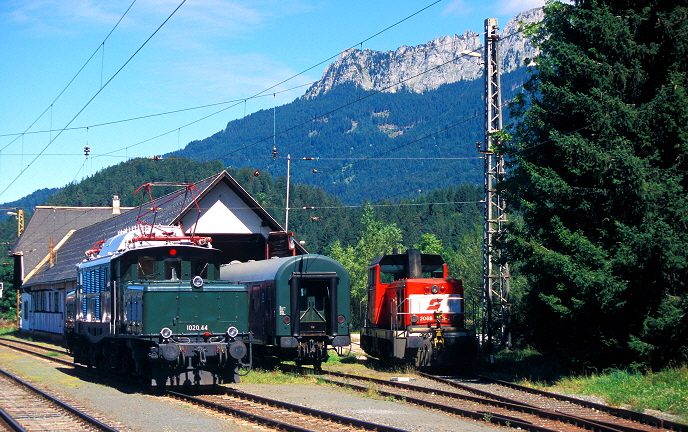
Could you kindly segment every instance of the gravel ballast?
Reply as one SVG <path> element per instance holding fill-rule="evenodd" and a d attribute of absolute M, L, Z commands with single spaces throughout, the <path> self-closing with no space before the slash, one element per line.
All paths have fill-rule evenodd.
<path fill-rule="evenodd" d="M 113 384 L 109 385 L 74 376 L 71 368 L 65 367 L 0 347 L 0 363 L 2 368 L 29 380 L 34 384 L 78 407 L 89 407 L 93 416 L 123 431 L 231 431 L 264 430 L 247 422 L 167 398 L 142 394 L 126 385 Z M 248 393 L 299 404 L 308 407 L 412 431 L 483 431 L 506 430 L 482 422 L 469 420 L 443 413 L 425 409 L 405 403 L 370 397 L 348 390 L 319 385 L 289 384 L 241 384 L 232 385 L 232 387 Z"/>

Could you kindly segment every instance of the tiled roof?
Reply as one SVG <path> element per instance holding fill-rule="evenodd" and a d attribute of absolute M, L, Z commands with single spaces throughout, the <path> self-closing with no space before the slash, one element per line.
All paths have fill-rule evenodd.
<path fill-rule="evenodd" d="M 75 267 L 85 258 L 85 251 L 89 249 L 98 241 L 114 236 L 121 230 L 136 226 L 139 214 L 151 208 L 151 202 L 108 219 L 80 229 L 73 233 L 65 243 L 57 250 L 55 264 L 51 269 L 46 263 L 26 281 L 25 279 L 23 286 L 28 286 L 63 282 L 77 278 Z M 151 224 L 174 225 L 188 211 L 192 210 L 194 206 L 193 199 L 187 194 L 176 192 L 154 200 L 156 206 L 160 206 L 158 213 L 150 212 L 141 219 L 146 223 Z M 217 175 L 200 181 L 195 185 L 202 196 L 219 183 L 223 182 L 240 197 L 250 208 L 254 208 L 256 212 L 270 229 L 274 231 L 282 231 L 281 226 L 224 170 Z"/>
<path fill-rule="evenodd" d="M 11 250 L 12 254 L 22 253 L 24 257 L 24 267 L 26 272 L 32 271 L 49 253 L 50 239 L 52 237 L 54 244 L 59 243 L 70 231 L 80 229 L 115 216 L 111 207 L 60 207 L 38 206 L 35 211 L 21 236 Z"/>

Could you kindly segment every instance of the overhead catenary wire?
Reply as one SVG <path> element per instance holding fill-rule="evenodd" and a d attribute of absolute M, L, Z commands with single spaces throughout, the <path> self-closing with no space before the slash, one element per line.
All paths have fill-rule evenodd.
<path fill-rule="evenodd" d="M 366 99 L 381 93 L 392 88 L 400 85 L 407 81 L 417 78 L 426 73 L 444 66 L 467 54 L 463 54 L 450 60 L 430 68 L 407 78 L 403 79 L 398 82 L 389 85 L 381 89 L 374 91 L 370 94 L 343 104 L 333 109 L 295 125 L 282 129 L 278 134 L 282 134 L 290 131 L 302 126 L 310 123 L 314 120 L 321 119 L 333 113 Z M 218 156 L 216 158 L 222 158 L 237 152 L 248 148 L 273 138 L 271 135 L 244 146 L 224 155 Z"/>
<path fill-rule="evenodd" d="M 230 104 L 234 104 L 226 108 L 231 108 L 252 99 L 267 97 L 272 96 L 272 95 L 263 95 L 231 100 L 191 107 L 157 113 L 129 118 L 105 122 L 93 124 L 85 126 L 79 126 L 63 128 L 64 131 L 71 131 L 89 128 L 93 128 L 112 125 L 157 117 L 191 111 L 212 107 Z M 53 132 L 55 131 L 50 129 L 21 133 L 14 133 L 0 134 L 0 137 L 4 137 L 20 135 L 40 134 Z M 313 84 L 312 82 L 287 89 L 274 92 L 278 94 L 289 92 Z M 213 114 L 217 114 L 226 111 L 224 109 Z"/>
<path fill-rule="evenodd" d="M 333 56 L 322 62 L 317 64 L 306 70 L 274 85 L 264 90 L 249 98 L 245 98 L 239 99 L 233 103 L 241 103 L 243 102 L 246 107 L 246 101 L 254 97 L 263 97 L 270 96 L 263 93 L 273 89 L 279 85 L 284 83 L 295 77 L 300 75 L 309 70 L 331 59 L 336 56 Z M 230 108 L 226 108 L 222 110 L 189 123 L 183 126 L 178 126 L 173 129 L 167 133 L 160 134 L 154 137 L 123 148 L 125 150 L 134 146 L 140 145 L 173 132 L 173 131 L 177 129 L 178 135 L 181 128 L 185 127 L 203 120 L 211 116 L 224 111 Z M 387 30 L 412 17 L 416 15 L 426 9 L 440 2 L 436 1 L 427 6 L 411 15 L 405 18 L 365 39 L 357 44 L 362 46 L 362 43 L 371 39 Z M 121 149 L 102 154 L 94 154 L 93 157 L 104 156 L 108 156 L 118 151 L 123 150 Z M 172 111 L 169 113 L 201 108 L 199 107 L 195 107 L 189 109 Z M 387 88 L 402 84 L 405 81 L 401 81 L 397 83 Z M 322 117 L 331 113 L 332 111 L 319 116 Z M 114 122 L 109 122 L 107 123 L 102 123 L 102 125 L 116 123 Z M 69 130 L 72 128 L 64 128 L 59 131 Z M 128 120 L 117 121 L 119 122 L 126 121 L 130 121 L 134 119 L 126 119 Z M 136 119 L 151 117 L 149 116 L 143 116 Z M 415 78 L 421 74 L 408 78 L 411 79 Z M 229 155 L 219 156 L 222 157 L 232 157 Z M 454 61 L 459 57 L 455 57 L 450 61 Z M 152 116 L 164 115 L 162 114 L 153 114 Z M 285 133 L 289 129 L 279 132 L 281 133 Z M 212 104 L 204 106 L 205 107 L 214 105 L 218 104 Z M 299 88 L 305 86 L 303 85 L 295 88 Z M 46 153 L 42 151 L 39 155 Z M 437 47 L 433 47 L 432 49 L 437 49 Z M 91 125 L 92 128 L 96 125 Z M 54 141 L 52 138 L 50 142 Z M 275 93 L 273 92 L 273 98 Z M 228 102 L 224 102 L 225 105 Z M 274 136 L 272 137 L 274 141 Z M 276 135 L 274 132 L 273 135 Z M 301 125 L 297 125 L 296 127 Z M 271 137 L 267 137 L 268 139 Z M 242 149 L 238 149 L 238 151 Z"/>
<path fill-rule="evenodd" d="M 164 21 L 124 63 L 112 76 L 71 119 L 63 129 L 61 129 L 55 137 L 50 139 L 49 143 L 42 150 L 25 168 L 23 167 L 18 175 L 0 192 L 1 197 L 41 155 L 64 131 L 91 103 L 102 91 L 131 61 L 143 48 L 159 31 L 172 17 L 181 7 L 187 0 L 182 0 L 180 4 L 175 9 Z"/>
<path fill-rule="evenodd" d="M 401 23 L 441 1 L 439 0 L 414 13 L 379 32 L 367 38 L 363 41 L 324 60 L 313 66 L 254 95 L 249 97 L 203 105 L 141 116 L 130 118 L 99 123 L 85 126 L 71 127 L 60 129 L 66 131 L 105 126 L 173 114 L 216 106 L 230 104 L 234 104 L 232 107 L 244 102 L 244 106 L 248 100 L 270 96 L 270 94 L 262 94 L 318 66 L 331 59 L 336 57 L 342 53 L 350 50 Z M 314 81 L 279 91 L 274 91 L 272 95 L 289 92 L 306 86 L 310 86 L 319 81 Z M 39 131 L 15 133 L 0 134 L 0 137 L 15 136 L 26 134 L 49 133 L 52 129 Z M 397 61 L 405 56 L 415 54 L 409 51 L 399 56 L 382 61 L 389 62 Z M 504 39 L 517 36 L 521 33 L 517 32 L 504 35 L 500 38 Z M 453 41 L 448 43 L 428 48 L 428 51 L 436 50 L 442 46 L 453 44 Z M 348 71 L 333 75 L 337 78 L 351 74 L 352 73 Z M 477 49 L 463 54 L 470 57 L 478 53 Z M 192 122 L 180 127 L 188 127 L 186 126 L 196 123 Z M 371 66 L 360 69 L 362 70 L 369 69 Z M 226 110 L 222 110 L 213 114 L 221 113 Z M 451 61 L 454 61 L 461 57 L 456 57 Z M 206 116 L 201 119 L 205 119 L 211 116 Z M 481 35 L 476 33 L 476 37 Z M 165 136 L 163 134 L 156 137 Z"/>
<path fill-rule="evenodd" d="M 282 134 L 311 122 L 317 119 L 322 118 L 346 107 L 397 86 L 402 84 L 407 81 L 414 79 L 426 73 L 439 68 L 456 60 L 463 57 L 467 58 L 472 57 L 472 54 L 478 52 L 478 49 L 468 52 L 464 52 L 441 64 L 399 81 L 364 97 L 345 104 L 327 112 L 316 116 L 296 125 L 267 136 L 260 140 L 253 142 L 226 154 L 212 157 L 215 159 L 219 159 L 228 157 L 232 154 L 271 139 L 274 141 L 277 135 Z M 162 133 L 150 138 L 125 147 L 113 150 L 102 154 L 96 155 L 93 157 L 104 156 L 108 156 L 121 151 L 127 149 L 146 143 L 171 133 L 179 128 L 184 128 L 226 111 L 253 98 L 271 96 L 263 94 L 267 89 L 259 93 L 248 98 L 235 100 L 232 105 L 181 126 Z M 203 107 L 207 107 L 224 104 L 224 103 L 204 105 Z M 180 112 L 180 110 L 171 112 L 171 113 Z M 290 78 L 291 79 L 299 75 L 298 74 Z M 271 89 L 280 84 L 268 88 Z M 302 85 L 291 89 L 305 86 Z M 289 80 L 285 80 L 279 84 L 283 83 Z"/>
<path fill-rule="evenodd" d="M 297 90 L 307 86 L 311 86 L 319 81 L 312 81 L 282 90 L 276 90 L 269 94 L 262 94 L 265 92 L 296 77 L 317 66 L 340 55 L 341 53 L 349 51 L 355 47 L 352 47 L 340 52 L 336 55 L 332 56 L 312 67 L 256 94 L 248 97 L 207 104 L 173 110 L 152 114 L 117 120 L 67 128 L 65 130 L 70 131 L 88 128 L 93 128 L 146 119 L 212 107 L 229 104 L 234 104 L 245 103 L 254 99 L 264 98 Z M 52 130 L 30 131 L 0 134 L 0 137 L 7 137 L 12 136 L 48 133 Z M 398 61 L 408 56 L 417 55 L 420 53 L 408 51 L 400 55 L 392 58 L 382 60 L 381 63 L 390 63 Z M 352 70 L 333 74 L 331 78 L 340 78 L 354 73 Z M 442 47 L 454 44 L 450 42 L 441 45 L 437 45 L 427 48 L 427 51 L 435 51 Z M 477 50 L 466 53 L 469 57 L 478 51 Z M 362 71 L 372 68 L 372 65 L 359 69 Z M 503 36 L 505 38 L 518 35 L 518 33 Z M 476 34 L 477 38 L 481 34 Z M 400 20 L 397 24 L 404 21 Z M 366 41 L 372 38 L 370 36 Z"/>
<path fill-rule="evenodd" d="M 28 132 L 45 114 L 55 104 L 81 73 L 84 69 L 98 52 L 115 30 L 133 6 L 136 0 L 133 0 L 127 9 L 98 47 L 67 84 L 57 96 L 49 105 L 27 128 L 22 134 L 16 134 L 22 136 Z M 1 152 L 10 145 L 15 142 L 15 139 L 0 149 Z M 102 87 L 102 71 L 101 73 L 101 89 Z M 15 134 L 11 134 L 9 135 L 0 135 L 1 136 L 10 136 Z M 104 53 L 103 55 L 103 62 L 104 60 Z"/>

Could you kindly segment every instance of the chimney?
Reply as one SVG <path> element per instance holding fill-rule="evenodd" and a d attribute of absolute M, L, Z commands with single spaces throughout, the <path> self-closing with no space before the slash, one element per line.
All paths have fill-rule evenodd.
<path fill-rule="evenodd" d="M 120 214 L 120 199 L 118 195 L 113 195 L 112 204 L 112 214 Z"/>

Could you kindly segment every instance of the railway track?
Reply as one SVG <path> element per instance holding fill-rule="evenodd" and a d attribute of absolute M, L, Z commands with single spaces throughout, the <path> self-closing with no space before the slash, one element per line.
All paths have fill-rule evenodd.
<path fill-rule="evenodd" d="M 592 415 L 598 421 L 614 423 L 617 427 L 627 426 L 636 431 L 640 425 L 640 430 L 661 430 L 688 431 L 688 425 L 671 421 L 654 416 L 584 400 L 568 396 L 531 388 L 487 377 L 479 376 L 469 380 L 457 380 L 442 378 L 428 374 L 420 373 L 422 377 L 456 388 L 479 394 L 485 393 L 490 396 L 523 401 L 529 405 L 562 412 L 575 416 L 587 417 Z"/>
<path fill-rule="evenodd" d="M 513 384 L 481 377 L 467 380 L 452 380 L 421 373 L 416 385 L 330 371 L 320 376 L 323 381 L 368 393 L 372 390 L 382 396 L 473 419 L 499 425 L 535 431 L 554 430 L 567 431 L 571 430 L 618 431 L 657 431 L 668 430 L 688 432 L 688 426 L 651 416 L 524 387 Z M 268 426 L 288 430 L 329 430 L 397 430 L 378 424 L 368 423 L 275 400 L 266 399 L 221 386 L 223 394 L 198 397 L 168 391 L 168 395 Z M 74 365 L 71 361 L 59 357 L 65 356 L 71 359 L 65 351 L 34 344 L 0 338 L 1 344 L 65 364 Z"/>
<path fill-rule="evenodd" d="M 0 345 L 25 353 L 65 365 L 74 366 L 71 355 L 65 350 L 56 348 L 18 340 L 6 338 L 0 338 Z"/>
<path fill-rule="evenodd" d="M 0 369 L 0 416 L 6 427 L 13 431 L 76 430 L 113 431 L 117 430 L 94 418 L 83 411 L 59 400 L 6 371 Z"/>
<path fill-rule="evenodd" d="M 171 397 L 241 418 L 256 423 L 281 430 L 292 431 L 364 431 L 368 430 L 398 432 L 403 430 L 384 425 L 360 420 L 273 399 L 266 398 L 242 392 L 233 388 L 221 387 L 217 389 L 220 394 L 196 396 L 170 391 L 165 392 Z"/>
<path fill-rule="evenodd" d="M 290 431 L 350 431 L 355 430 L 400 431 L 402 430 L 375 423 L 360 420 L 284 402 L 257 396 L 226 387 L 218 387 L 213 390 L 219 394 L 193 396 L 173 391 L 168 391 L 164 393 L 170 397 L 217 411 L 272 428 Z M 68 353 L 62 350 L 31 343 L 4 338 L 0 338 L 1 345 L 59 363 L 74 366 Z M 57 357 L 56 353 L 69 358 L 69 360 Z M 57 430 L 52 428 L 43 430 Z M 0 413 L 0 422 L 3 414 Z M 29 405 L 33 407 L 33 401 Z"/>
<path fill-rule="evenodd" d="M 609 431 L 661 431 L 665 430 L 688 431 L 688 426 L 640 414 L 632 417 L 628 411 L 577 401 L 564 400 L 556 395 L 544 391 L 537 395 L 521 390 L 511 389 L 511 393 L 498 390 L 507 388 L 504 384 L 492 383 L 495 388 L 482 390 L 475 387 L 422 374 L 419 385 L 329 371 L 324 373 L 320 378 L 326 382 L 368 393 L 375 391 L 382 396 L 439 410 L 461 416 L 505 426 L 534 431 L 551 430 L 567 431 L 580 430 Z"/>

